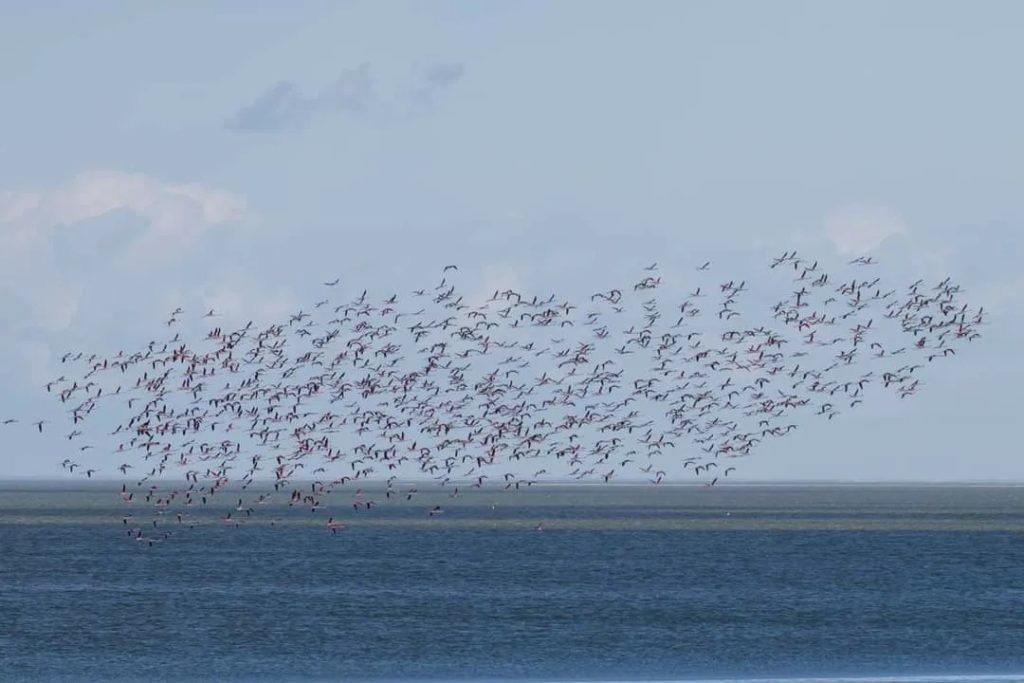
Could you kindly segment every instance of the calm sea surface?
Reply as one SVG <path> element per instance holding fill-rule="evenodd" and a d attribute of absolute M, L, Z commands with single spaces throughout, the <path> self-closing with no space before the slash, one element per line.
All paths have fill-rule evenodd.
<path fill-rule="evenodd" d="M 0 681 L 487 680 L 641 680 L 768 679 L 954 681 L 1024 680 L 1024 488 L 942 487 L 596 487 L 531 489 L 528 493 L 477 491 L 452 499 L 438 492 L 356 513 L 339 497 L 346 529 L 332 535 L 321 513 L 268 504 L 238 528 L 218 520 L 238 499 L 227 493 L 214 510 L 193 510 L 183 525 L 167 518 L 173 537 L 152 547 L 128 539 L 122 517 L 130 511 L 136 524 L 153 519 L 146 508 L 125 506 L 111 490 L 0 485 Z M 431 517 L 426 512 L 440 503 L 444 513 Z"/>

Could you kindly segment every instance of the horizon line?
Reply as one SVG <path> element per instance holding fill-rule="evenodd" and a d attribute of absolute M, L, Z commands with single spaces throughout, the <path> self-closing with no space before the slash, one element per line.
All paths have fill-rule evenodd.
<path fill-rule="evenodd" d="M 1024 485 L 1024 478 L 1017 479 L 907 479 L 734 479 L 730 481 L 720 481 L 714 486 L 780 486 L 803 485 L 858 485 L 871 486 L 916 485 L 946 486 L 951 485 Z M 605 487 L 646 485 L 654 487 L 689 487 L 702 488 L 707 486 L 707 482 L 700 481 L 688 482 L 663 480 L 656 485 L 646 479 L 624 479 L 609 483 L 571 480 L 559 480 L 537 481 L 530 487 L 518 489 L 522 491 L 532 487 L 571 486 Z M 108 478 L 70 479 L 31 475 L 0 477 L 0 484 L 34 483 L 85 484 L 122 484 L 128 480 Z M 440 488 L 446 488 L 432 479 L 410 479 L 395 480 L 401 484 L 433 484 Z M 180 478 L 153 478 L 146 480 L 158 484 L 181 483 Z M 451 479 L 447 485 L 470 485 L 477 480 L 470 478 L 463 480 Z M 311 483 L 324 480 L 312 478 L 291 479 L 288 483 Z M 250 486 L 273 484 L 275 479 L 257 479 Z M 360 482 L 365 485 L 383 484 L 387 479 L 370 479 Z M 228 482 L 227 487 L 242 484 L 240 480 Z M 481 490 L 505 490 L 486 485 Z"/>

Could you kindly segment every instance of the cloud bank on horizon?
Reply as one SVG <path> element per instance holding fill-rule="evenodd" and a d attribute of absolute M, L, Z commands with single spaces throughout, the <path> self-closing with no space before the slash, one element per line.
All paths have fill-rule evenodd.
<path fill-rule="evenodd" d="M 125 7 L 102 18 L 83 15 L 50 20 L 33 10 L 0 9 L 0 35 L 21 67 L 4 66 L 12 101 L 0 118 L 13 135 L 0 168 L 0 374 L 7 387 L 0 415 L 44 404 L 41 385 L 69 346 L 112 349 L 141 340 L 177 306 L 224 311 L 233 321 L 278 319 L 311 300 L 320 281 L 340 275 L 346 286 L 401 290 L 419 284 L 452 261 L 474 278 L 481 297 L 504 286 L 544 292 L 585 286 L 588 279 L 628 278 L 652 259 L 679 269 L 702 257 L 745 264 L 789 248 L 838 261 L 870 253 L 906 280 L 950 274 L 994 314 L 984 347 L 962 360 L 923 401 L 856 416 L 826 433 L 805 435 L 744 465 L 754 478 L 968 479 L 974 471 L 1024 480 L 1024 468 L 1004 447 L 1013 437 L 1009 403 L 1024 366 L 1015 351 L 1024 339 L 1024 204 L 1020 199 L 1023 96 L 1005 87 L 1022 49 L 1008 27 L 1024 17 L 1024 9 L 1007 3 L 983 12 L 941 3 L 837 3 L 827 7 L 784 2 L 771 11 L 751 2 L 733 13 L 714 3 L 651 3 L 644 14 L 613 3 L 526 3 L 489 10 L 453 2 L 443 10 L 362 3 L 276 7 L 242 20 L 217 8 Z M 46 476 L 61 459 L 14 442 L 4 454 L 7 474 Z M 188 54 L 170 57 L 164 31 L 198 25 Z"/>

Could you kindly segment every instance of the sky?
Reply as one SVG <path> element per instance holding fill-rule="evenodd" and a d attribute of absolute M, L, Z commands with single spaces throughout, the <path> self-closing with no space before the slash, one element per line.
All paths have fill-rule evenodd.
<path fill-rule="evenodd" d="M 667 265 L 770 257 L 790 248 L 815 259 L 875 254 L 899 283 L 950 276 L 992 314 L 983 339 L 929 377 L 926 389 L 909 401 L 884 403 L 808 427 L 744 460 L 742 476 L 751 480 L 1024 481 L 1017 417 L 1024 344 L 1024 93 L 1015 85 L 1024 50 L 1019 34 L 1024 5 L 1016 2 L 599 2 L 358 1 L 93 3 L 50 1 L 0 4 L 0 128 L 0 415 L 28 419 L 53 405 L 41 385 L 60 373 L 60 355 L 75 348 L 113 352 L 141 347 L 174 308 L 223 310 L 230 320 L 275 321 L 316 299 L 326 278 L 384 293 L 424 286 L 449 262 L 480 292 L 508 286 L 542 293 L 625 281 L 653 259 Z M 61 446 L 12 429 L 0 434 L 0 477 L 60 477 Z"/>

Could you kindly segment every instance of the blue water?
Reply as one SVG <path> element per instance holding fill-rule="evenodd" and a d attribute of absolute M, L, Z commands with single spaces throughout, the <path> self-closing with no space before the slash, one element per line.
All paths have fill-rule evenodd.
<path fill-rule="evenodd" d="M 104 491 L 0 491 L 0 681 L 359 680 L 385 679 L 654 680 L 788 678 L 904 680 L 1024 680 L 1024 489 L 830 489 L 728 490 L 708 496 L 691 491 L 617 489 L 468 498 L 447 506 L 442 518 L 426 518 L 430 504 L 382 506 L 367 514 L 345 516 L 349 526 L 335 536 L 307 513 L 284 509 L 260 511 L 261 518 L 237 529 L 196 515 L 194 530 L 182 529 L 154 547 L 128 540 L 120 520 L 126 509 Z"/>

